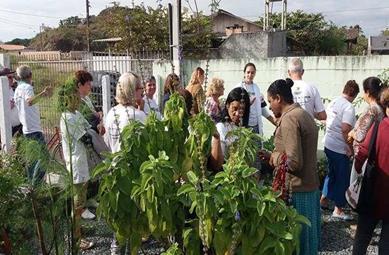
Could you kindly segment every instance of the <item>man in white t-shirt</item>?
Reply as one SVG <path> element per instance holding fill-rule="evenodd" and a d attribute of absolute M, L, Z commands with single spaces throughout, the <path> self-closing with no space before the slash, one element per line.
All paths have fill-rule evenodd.
<path fill-rule="evenodd" d="M 355 110 L 352 104 L 353 101 L 359 92 L 359 88 L 355 81 L 350 80 L 345 85 L 342 96 L 339 97 L 330 102 L 327 108 L 328 118 L 326 122 L 326 132 L 324 138 L 324 151 L 326 155 L 328 163 L 328 173 L 325 179 L 322 192 L 322 197 L 320 202 L 322 207 L 328 207 L 328 199 L 334 201 L 335 207 L 332 216 L 339 219 L 346 220 L 351 220 L 352 217 L 344 213 L 343 209 L 346 204 L 345 193 L 349 185 L 350 173 L 350 161 L 349 157 L 353 155 L 351 144 L 347 144 L 348 134 L 353 127 L 356 121 Z"/>
<path fill-rule="evenodd" d="M 294 98 L 294 103 L 299 103 L 301 107 L 305 110 L 314 118 L 318 120 L 326 120 L 327 116 L 323 103 L 318 90 L 316 87 L 302 80 L 302 77 L 304 73 L 303 63 L 302 63 L 301 59 L 296 57 L 297 58 L 292 58 L 289 64 L 288 70 L 288 74 L 293 81 L 294 81 L 294 85 L 292 87 L 292 91 Z"/>
<path fill-rule="evenodd" d="M 16 72 L 19 79 L 17 88 L 16 88 L 14 96 L 15 104 L 18 110 L 19 119 L 23 126 L 23 135 L 28 138 L 33 139 L 45 144 L 41 126 L 40 117 L 40 113 L 37 105 L 36 104 L 41 98 L 51 96 L 51 87 L 49 86 L 44 88 L 39 94 L 35 95 L 32 80 L 32 71 L 30 67 L 25 65 L 22 65 L 17 68 Z"/>

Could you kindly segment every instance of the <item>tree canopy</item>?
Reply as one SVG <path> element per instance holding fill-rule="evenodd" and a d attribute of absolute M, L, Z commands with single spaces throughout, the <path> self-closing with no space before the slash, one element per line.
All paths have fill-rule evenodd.
<path fill-rule="evenodd" d="M 307 13 L 301 10 L 287 13 L 287 43 L 290 51 L 304 55 L 331 55 L 350 54 L 361 55 L 367 47 L 367 41 L 364 40 L 363 32 L 361 31 L 357 40 L 357 44 L 353 47 L 350 52 L 347 52 L 347 46 L 346 42 L 347 36 L 346 32 L 347 28 L 345 27 L 338 27 L 333 22 L 325 20 L 323 14 L 319 13 Z M 280 28 L 281 20 L 281 13 L 273 13 L 270 18 L 272 23 L 271 26 L 276 30 Z M 263 24 L 263 18 L 256 22 L 256 23 L 262 26 Z"/>
<path fill-rule="evenodd" d="M 90 36 L 91 40 L 114 37 L 122 37 L 121 41 L 115 44 L 115 49 L 119 51 L 129 50 L 130 51 L 140 51 L 146 48 L 148 51 L 161 50 L 169 50 L 168 12 L 166 8 L 160 5 L 157 8 L 147 7 L 142 4 L 133 7 L 121 6 L 117 3 L 113 1 L 113 6 L 105 9 L 98 15 L 90 17 Z M 85 20 L 75 16 L 60 21 L 58 29 L 47 28 L 32 39 L 30 47 L 40 50 L 58 50 L 63 51 L 82 50 L 86 50 L 86 24 Z M 211 19 L 201 12 L 195 15 L 188 10 L 184 8 L 182 18 L 182 41 L 184 49 L 188 49 L 191 53 L 196 52 L 196 54 L 203 52 L 209 47 L 213 37 Z M 91 43 L 91 50 L 104 50 L 108 45 L 99 43 Z"/>
<path fill-rule="evenodd" d="M 140 51 L 144 50 L 151 51 L 160 50 L 169 51 L 168 9 L 160 4 L 154 8 L 142 4 L 131 7 L 121 5 L 114 1 L 112 6 L 105 9 L 96 16 L 90 16 L 89 29 L 91 45 L 91 51 L 102 51 L 107 49 L 108 45 L 103 43 L 93 43 L 93 40 L 120 36 L 122 40 L 114 45 L 116 51 Z M 326 21 L 322 13 L 307 13 L 301 10 L 287 13 L 287 43 L 289 52 L 302 55 L 333 55 L 348 54 L 359 55 L 364 54 L 367 48 L 367 39 L 360 28 L 357 40 L 350 42 L 347 38 L 347 28 L 336 26 L 332 21 Z M 65 52 L 83 50 L 87 48 L 86 34 L 87 28 L 85 19 L 73 16 L 60 21 L 57 28 L 46 28 L 29 42 L 18 39 L 15 44 L 22 44 L 38 50 L 57 50 Z M 196 57 L 204 57 L 212 44 L 215 40 L 215 36 L 212 31 L 212 19 L 197 9 L 196 0 L 193 8 L 189 3 L 189 8 L 183 8 L 182 17 L 182 33 L 181 38 L 185 56 Z M 273 13 L 271 17 L 273 29 L 278 30 L 281 23 L 281 13 Z M 217 10 L 221 0 L 211 1 L 210 7 L 213 11 Z M 262 26 L 264 20 L 260 19 L 256 23 Z M 381 34 L 388 34 L 387 30 Z"/>

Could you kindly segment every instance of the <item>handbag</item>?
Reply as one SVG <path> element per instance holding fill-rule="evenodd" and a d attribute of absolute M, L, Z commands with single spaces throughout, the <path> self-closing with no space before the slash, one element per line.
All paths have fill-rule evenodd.
<path fill-rule="evenodd" d="M 363 172 L 357 176 L 357 177 L 350 185 L 345 194 L 346 199 L 351 208 L 360 213 L 366 213 L 373 206 L 371 196 L 374 189 L 375 173 L 376 173 L 375 166 L 376 142 L 379 124 L 379 121 L 376 121 L 374 125 L 373 133 L 370 140 L 368 151 L 368 157 L 364 164 L 362 168 Z M 354 164 L 352 169 L 355 170 Z"/>
<path fill-rule="evenodd" d="M 110 152 L 109 148 L 108 147 L 104 141 L 103 137 L 99 135 L 96 131 L 92 129 L 88 129 L 87 132 L 91 138 L 91 143 L 92 141 L 91 147 L 88 151 L 88 166 L 90 170 L 92 170 L 99 164 L 103 161 L 104 157 L 104 153 Z"/>
<path fill-rule="evenodd" d="M 355 174 L 352 181 L 351 181 L 350 185 L 346 191 L 346 192 L 345 196 L 347 201 L 351 208 L 355 210 L 357 208 L 359 197 L 360 192 L 362 185 L 362 181 L 364 172 L 367 164 L 367 159 L 362 167 L 362 171 L 359 175 L 359 173 L 355 173 Z M 355 161 L 354 159 L 352 170 L 352 172 L 356 172 L 355 167 Z"/>

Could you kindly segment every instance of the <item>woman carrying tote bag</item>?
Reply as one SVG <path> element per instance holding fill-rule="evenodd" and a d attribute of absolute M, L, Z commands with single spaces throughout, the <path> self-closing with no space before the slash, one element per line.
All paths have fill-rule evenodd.
<path fill-rule="evenodd" d="M 389 159 L 388 155 L 389 151 L 389 89 L 386 87 L 381 96 L 381 102 L 386 112 L 386 117 L 379 123 L 375 145 L 372 149 L 372 159 L 368 152 L 370 140 L 374 138 L 374 129 L 375 125 L 370 129 L 364 141 L 360 146 L 355 158 L 355 170 L 360 173 L 363 165 L 368 156 L 369 158 L 369 163 L 372 163 L 374 167 L 372 168 L 373 180 L 372 190 L 369 194 L 364 193 L 364 187 L 365 183 L 362 184 L 361 192 L 357 208 L 359 216 L 358 217 L 357 229 L 354 241 L 353 250 L 353 255 L 366 254 L 367 249 L 377 224 L 382 220 L 382 227 L 379 244 L 379 254 L 389 254 L 389 200 L 387 196 L 389 193 Z M 369 172 L 369 166 L 367 166 L 364 179 Z M 367 197 L 371 203 L 365 203 Z"/>

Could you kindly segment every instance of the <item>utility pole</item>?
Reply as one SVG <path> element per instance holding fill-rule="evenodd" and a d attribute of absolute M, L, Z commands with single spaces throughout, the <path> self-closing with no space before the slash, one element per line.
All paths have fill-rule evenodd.
<path fill-rule="evenodd" d="M 40 51 L 43 51 L 43 36 L 42 32 L 44 31 L 44 23 L 42 23 L 39 28 L 40 34 Z"/>
<path fill-rule="evenodd" d="M 263 26 L 263 30 L 265 31 L 269 31 L 270 29 L 270 25 L 271 13 L 270 9 L 273 9 L 269 7 L 275 2 L 282 2 L 283 8 L 282 6 L 281 21 L 281 30 L 286 30 L 286 25 L 287 7 L 287 0 L 265 0 L 265 12 Z"/>
<path fill-rule="evenodd" d="M 90 5 L 89 0 L 86 0 L 86 22 L 87 28 L 86 32 L 87 44 L 87 51 L 90 52 L 90 42 L 89 25 L 89 11 Z"/>
<path fill-rule="evenodd" d="M 171 19 L 172 23 L 172 28 L 171 26 L 172 32 L 171 39 L 172 43 L 170 46 L 172 50 L 173 64 L 175 68 L 175 72 L 180 78 L 181 81 L 182 79 L 181 65 L 182 59 L 182 54 L 183 56 L 181 41 L 181 0 L 174 0 L 173 3 L 171 10 L 172 10 L 172 15 Z"/>

